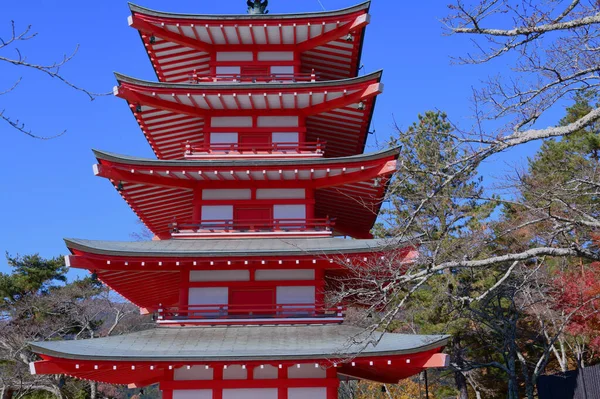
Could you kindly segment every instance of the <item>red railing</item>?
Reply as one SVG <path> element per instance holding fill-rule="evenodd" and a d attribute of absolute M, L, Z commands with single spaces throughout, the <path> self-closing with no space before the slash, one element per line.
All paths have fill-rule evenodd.
<path fill-rule="evenodd" d="M 344 317 L 346 308 L 341 306 L 328 307 L 323 304 L 314 304 L 277 304 L 265 305 L 243 304 L 212 304 L 169 307 L 158 307 L 158 320 L 183 320 L 246 319 L 250 318 L 255 319 L 307 318 L 337 318 Z"/>
<path fill-rule="evenodd" d="M 174 222 L 169 225 L 173 234 L 191 231 L 195 233 L 230 232 L 273 232 L 280 231 L 284 232 L 291 231 L 298 231 L 302 232 L 307 231 L 331 231 L 335 223 L 335 219 L 328 218 L 312 219 L 273 219 L 269 220 L 259 219 L 243 220 L 239 221 L 231 220 L 204 220 L 200 223 L 182 222 L 184 223 Z"/>
<path fill-rule="evenodd" d="M 190 83 L 224 82 L 253 83 L 277 83 L 300 82 L 313 82 L 317 80 L 317 75 L 313 73 L 275 73 L 277 74 L 257 75 L 222 74 L 206 76 L 199 76 L 196 74 L 190 74 L 189 79 Z"/>
<path fill-rule="evenodd" d="M 317 140 L 316 142 L 284 143 L 256 144 L 243 144 L 239 143 L 221 144 L 213 144 L 193 145 L 186 143 L 185 150 L 187 156 L 193 155 L 197 153 L 211 154 L 218 153 L 228 154 L 233 153 L 239 154 L 250 153 L 254 154 L 265 153 L 267 154 L 278 153 L 284 154 L 289 153 L 298 153 L 296 154 L 309 153 L 322 154 L 325 149 L 326 142 Z"/>

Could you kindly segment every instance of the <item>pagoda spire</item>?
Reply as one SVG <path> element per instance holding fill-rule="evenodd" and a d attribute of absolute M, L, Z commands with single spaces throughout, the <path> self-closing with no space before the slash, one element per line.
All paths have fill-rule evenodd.
<path fill-rule="evenodd" d="M 269 11 L 267 10 L 266 9 L 268 5 L 268 0 L 260 1 L 262 0 L 247 0 L 247 2 L 248 8 L 247 13 L 251 15 L 268 14 Z"/>

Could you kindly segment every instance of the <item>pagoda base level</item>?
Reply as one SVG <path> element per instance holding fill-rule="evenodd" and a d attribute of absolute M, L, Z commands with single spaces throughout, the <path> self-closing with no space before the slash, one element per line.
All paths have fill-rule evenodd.
<path fill-rule="evenodd" d="M 299 324 L 299 318 L 278 318 L 274 319 L 264 318 L 254 318 L 252 319 L 222 319 L 172 320 L 157 320 L 157 324 L 164 326 L 209 325 L 264 325 Z M 315 318 L 302 318 L 302 324 L 327 324 L 334 323 L 339 324 L 344 321 L 344 317 L 332 317 L 328 318 L 320 317 Z"/>

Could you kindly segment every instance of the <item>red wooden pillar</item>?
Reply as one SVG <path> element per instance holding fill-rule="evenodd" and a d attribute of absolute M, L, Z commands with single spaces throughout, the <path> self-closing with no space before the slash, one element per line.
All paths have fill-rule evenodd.
<path fill-rule="evenodd" d="M 305 119 L 307 119 L 303 116 L 298 116 L 298 139 L 299 143 L 306 142 L 306 126 Z"/>
<path fill-rule="evenodd" d="M 223 365 L 215 365 L 213 368 L 213 381 L 222 381 L 223 379 Z M 213 388 L 213 393 L 212 398 L 215 399 L 222 399 L 223 397 L 223 385 L 221 384 L 215 384 L 216 386 L 217 387 Z"/>
<path fill-rule="evenodd" d="M 194 189 L 193 196 L 192 224 L 200 224 L 202 216 L 201 213 L 202 193 L 202 189 L 196 188 L 198 189 Z"/>
<path fill-rule="evenodd" d="M 174 377 L 174 370 L 165 369 L 164 372 L 164 381 L 169 381 L 169 382 L 173 381 Z M 171 389 L 162 389 L 162 386 L 160 386 L 162 393 L 162 398 L 165 399 L 172 399 L 173 397 L 173 390 Z"/>
<path fill-rule="evenodd" d="M 324 271 L 322 268 L 319 268 L 315 269 L 315 300 L 316 304 L 321 305 L 323 305 L 325 296 L 324 289 Z"/>
<path fill-rule="evenodd" d="M 338 399 L 339 378 L 338 380 L 337 376 L 337 372 L 336 368 L 330 366 L 327 370 L 327 377 L 329 380 L 334 382 L 334 386 L 328 385 L 327 390 L 327 399 Z"/>
<path fill-rule="evenodd" d="M 278 391 L 278 399 L 288 399 L 288 391 L 287 384 L 279 384 Z M 283 367 L 278 369 L 278 375 L 279 383 L 288 379 L 288 366 L 284 365 L 282 366 Z"/>
<path fill-rule="evenodd" d="M 306 209 L 306 218 L 309 219 L 314 219 L 315 217 L 315 208 L 314 193 L 314 189 L 312 188 L 307 188 L 305 189 Z"/>
<path fill-rule="evenodd" d="M 190 277 L 190 270 L 186 268 L 183 268 L 180 273 L 180 284 L 179 303 L 179 307 L 182 308 L 189 306 L 189 299 Z"/>

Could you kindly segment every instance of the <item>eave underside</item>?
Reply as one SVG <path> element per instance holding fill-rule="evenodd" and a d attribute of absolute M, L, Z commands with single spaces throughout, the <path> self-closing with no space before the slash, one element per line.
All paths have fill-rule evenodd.
<path fill-rule="evenodd" d="M 189 81 L 192 74 L 203 76 L 209 75 L 211 59 L 216 51 L 293 51 L 300 54 L 301 72 L 310 74 L 313 70 L 323 79 L 342 79 L 358 75 L 365 28 L 369 21 L 368 16 L 369 2 L 363 4 L 343 10 L 330 12 L 289 15 L 188 15 L 163 13 L 132 6 L 131 26 L 137 29 L 153 66 L 160 81 L 183 83 Z M 347 33 L 352 33 L 352 41 L 346 40 Z"/>
<path fill-rule="evenodd" d="M 194 270 L 297 269 L 319 269 L 324 271 L 324 275 L 338 277 L 345 272 L 347 265 L 372 267 L 380 262 L 400 267 L 413 261 L 416 254 L 414 244 L 397 240 L 345 240 L 333 238 L 319 239 L 290 239 L 284 240 L 272 239 L 220 240 L 169 240 L 142 242 L 98 242 L 86 240 L 65 240 L 73 255 L 66 257 L 69 267 L 86 269 L 95 274 L 99 280 L 139 307 L 151 311 L 156 311 L 160 303 L 164 306 L 177 306 L 184 274 Z M 351 241 L 359 241 L 353 246 Z"/>
<path fill-rule="evenodd" d="M 396 168 L 395 160 L 399 153 L 399 148 L 376 153 L 344 158 L 300 161 L 278 159 L 259 161 L 160 161 L 131 158 L 96 152 L 100 164 L 96 168 L 96 174 L 109 179 L 135 213 L 154 234 L 163 238 L 170 237 L 170 226 L 173 222 L 188 223 L 192 221 L 194 207 L 202 203 L 195 202 L 195 193 L 204 188 L 298 188 L 315 189 L 315 218 L 335 218 L 335 231 L 339 234 L 359 238 L 371 238 L 370 231 L 375 222 L 387 188 L 387 182 Z"/>
<path fill-rule="evenodd" d="M 381 72 L 341 81 L 285 84 L 220 84 L 184 85 L 161 84 L 138 80 L 117 74 L 119 85 L 115 90 L 116 95 L 127 100 L 130 108 L 148 142 L 159 159 L 183 159 L 186 142 L 193 146 L 205 142 L 204 134 L 208 116 L 305 115 L 306 142 L 326 141 L 325 157 L 338 157 L 359 154 L 363 152 L 374 108 L 376 96 L 382 91 Z M 362 107 L 357 107 L 362 101 Z"/>

